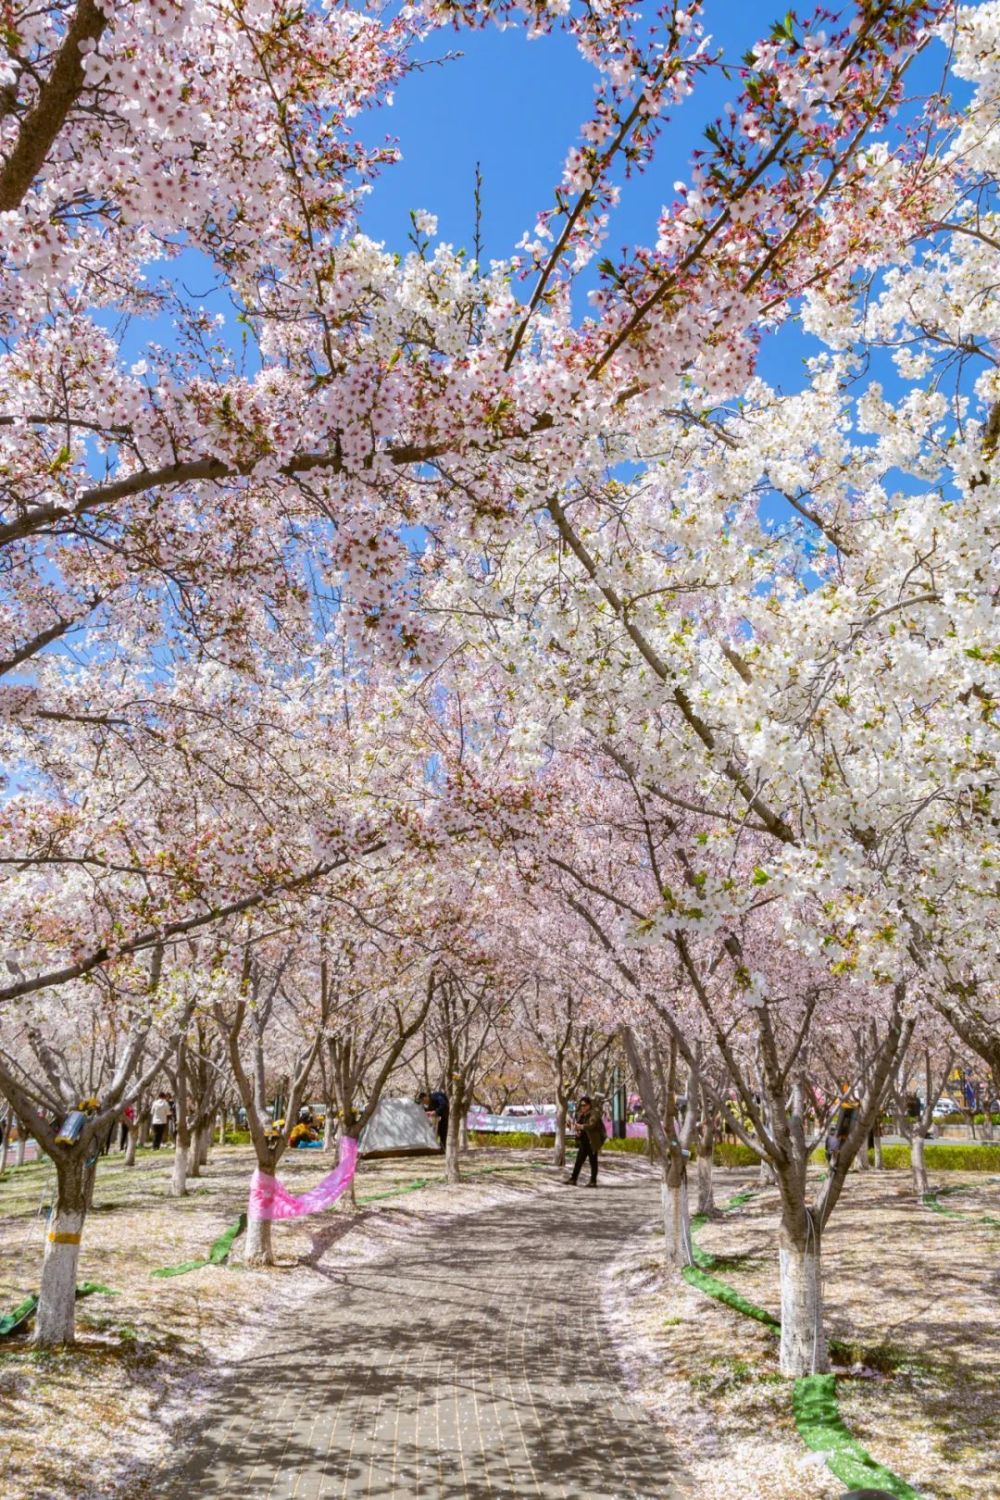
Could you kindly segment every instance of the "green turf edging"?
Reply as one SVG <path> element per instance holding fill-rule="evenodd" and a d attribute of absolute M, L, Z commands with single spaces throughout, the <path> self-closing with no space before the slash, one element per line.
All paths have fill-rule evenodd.
<path fill-rule="evenodd" d="M 876 1462 L 846 1428 L 840 1416 L 836 1399 L 836 1378 L 832 1373 L 798 1378 L 793 1386 L 793 1408 L 798 1432 L 808 1447 L 821 1455 L 834 1477 L 854 1488 L 880 1488 L 901 1500 L 921 1500 L 918 1492 L 896 1475 Z M 716 1265 L 716 1257 L 698 1248 L 693 1236 L 707 1221 L 707 1215 L 696 1215 L 691 1219 L 692 1251 L 696 1264 L 682 1269 L 682 1277 L 690 1285 L 777 1333 L 781 1327 L 780 1318 L 751 1302 L 726 1283 L 709 1274 L 706 1268 Z M 724 1205 L 723 1212 L 731 1212 L 753 1195 L 753 1188 L 736 1195 Z M 844 1347 L 831 1339 L 830 1348 Z"/>
<path fill-rule="evenodd" d="M 698 1266 L 687 1266 L 682 1269 L 682 1276 L 687 1282 L 708 1295 L 738 1311 L 774 1329 L 780 1330 L 780 1320 L 766 1310 L 755 1305 L 741 1295 L 732 1287 L 712 1276 Z"/>
<path fill-rule="evenodd" d="M 9 1313 L 0 1318 L 0 1338 L 6 1338 L 24 1327 L 36 1311 L 39 1301 L 38 1294 L 31 1294 Z M 116 1291 L 103 1284 L 94 1282 L 85 1282 L 78 1285 L 75 1292 L 77 1300 L 96 1294 L 113 1295 L 121 1295 Z"/>
<path fill-rule="evenodd" d="M 150 1273 L 153 1277 L 164 1279 L 182 1275 L 210 1265 L 223 1265 L 227 1259 L 237 1238 L 246 1229 L 247 1217 L 243 1212 L 236 1221 L 220 1236 L 213 1242 L 206 1257 L 190 1260 L 173 1266 L 158 1268 Z"/>
<path fill-rule="evenodd" d="M 8 1337 L 25 1325 L 34 1313 L 39 1301 L 37 1294 L 31 1294 L 7 1314 L 0 1318 L 0 1338 Z"/>
<path fill-rule="evenodd" d="M 421 1178 L 407 1185 L 382 1192 L 365 1196 L 357 1200 L 360 1205 L 410 1193 L 428 1185 L 431 1179 Z"/>
<path fill-rule="evenodd" d="M 798 1378 L 793 1387 L 793 1410 L 799 1435 L 810 1450 L 821 1455 L 835 1477 L 852 1488 L 879 1488 L 902 1500 L 920 1500 L 919 1493 L 903 1480 L 873 1459 L 845 1426 L 839 1412 L 836 1395 L 836 1377 L 831 1374 L 818 1374 Z"/>

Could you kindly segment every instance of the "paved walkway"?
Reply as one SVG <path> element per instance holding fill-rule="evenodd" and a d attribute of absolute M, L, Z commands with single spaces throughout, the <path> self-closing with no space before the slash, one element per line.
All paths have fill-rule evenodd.
<path fill-rule="evenodd" d="M 216 1407 L 199 1446 L 160 1494 L 172 1500 L 334 1500 L 660 1500 L 673 1500 L 680 1460 L 626 1396 L 599 1308 L 599 1277 L 627 1235 L 658 1212 L 656 1189 L 610 1171 L 596 1192 L 580 1188 L 534 1197 L 422 1231 L 392 1258 L 338 1274 L 328 1296 L 314 1297 L 240 1372 Z"/>

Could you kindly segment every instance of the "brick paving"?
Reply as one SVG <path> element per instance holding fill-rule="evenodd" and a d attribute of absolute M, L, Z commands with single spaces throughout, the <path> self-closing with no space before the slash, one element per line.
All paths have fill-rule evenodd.
<path fill-rule="evenodd" d="M 626 1396 L 599 1307 L 599 1277 L 626 1237 L 658 1212 L 657 1189 L 628 1172 L 611 1170 L 597 1191 L 567 1188 L 421 1229 L 407 1245 L 380 1262 L 335 1272 L 329 1293 L 311 1300 L 244 1365 L 218 1401 L 197 1446 L 157 1493 L 171 1500 L 335 1500 L 652 1500 L 673 1500 L 683 1494 L 679 1456 Z"/>

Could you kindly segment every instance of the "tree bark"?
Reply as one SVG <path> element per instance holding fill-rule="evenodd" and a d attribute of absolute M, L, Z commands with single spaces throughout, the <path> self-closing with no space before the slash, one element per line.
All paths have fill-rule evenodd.
<path fill-rule="evenodd" d="M 136 1158 L 138 1134 L 138 1122 L 134 1120 L 128 1131 L 124 1161 L 125 1167 L 134 1167 L 136 1162 Z"/>
<path fill-rule="evenodd" d="M 918 1201 L 922 1202 L 930 1188 L 924 1153 L 925 1137 L 919 1129 L 914 1131 L 911 1142 L 911 1164 L 913 1185 Z"/>
<path fill-rule="evenodd" d="M 172 1175 L 170 1192 L 173 1197 L 186 1195 L 191 1139 L 188 1124 L 187 1097 L 187 1046 L 183 1037 L 178 1044 L 176 1075 L 176 1133 Z"/>
<path fill-rule="evenodd" d="M 553 1165 L 558 1168 L 564 1167 L 566 1163 L 566 1134 L 568 1107 L 568 1101 L 564 1098 L 560 1097 L 558 1101 L 555 1128 L 555 1135 L 553 1151 Z"/>
<path fill-rule="evenodd" d="M 46 1347 L 73 1343 L 75 1335 L 76 1280 L 81 1238 L 88 1205 L 88 1187 L 94 1169 L 86 1166 L 83 1148 L 79 1146 L 55 1161 L 57 1180 L 56 1204 L 49 1220 L 43 1263 L 34 1341 L 39 1346 Z"/>
<path fill-rule="evenodd" d="M 19 1167 L 24 1165 L 25 1161 L 27 1138 L 27 1133 L 23 1123 L 19 1119 L 17 1123 L 18 1135 L 18 1139 L 16 1144 L 15 1159 L 15 1166 Z"/>
<path fill-rule="evenodd" d="M 326 1116 L 325 1114 L 322 1147 L 323 1152 L 330 1152 L 334 1143 L 335 1133 L 334 1126 L 335 1122 L 334 1111 L 330 1106 L 327 1106 Z"/>
<path fill-rule="evenodd" d="M 445 1169 L 446 1181 L 450 1184 L 456 1184 L 461 1181 L 459 1161 L 461 1130 L 462 1101 L 461 1096 L 456 1093 L 449 1101 L 449 1115 L 445 1148 Z"/>
<path fill-rule="evenodd" d="M 10 1116 L 3 1122 L 3 1132 L 2 1141 L 0 1141 L 0 1176 L 5 1172 L 7 1165 L 9 1149 L 9 1139 L 11 1123 Z"/>
<path fill-rule="evenodd" d="M 783 1230 L 779 1250 L 781 1309 L 780 1370 L 785 1377 L 796 1378 L 808 1374 L 825 1372 L 829 1366 L 823 1319 L 822 1273 L 819 1235 L 814 1226 L 806 1245 L 797 1244 Z"/>

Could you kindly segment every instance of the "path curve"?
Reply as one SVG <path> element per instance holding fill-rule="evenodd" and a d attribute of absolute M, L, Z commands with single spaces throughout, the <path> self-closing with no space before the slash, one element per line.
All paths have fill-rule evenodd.
<path fill-rule="evenodd" d="M 384 1260 L 338 1272 L 329 1292 L 311 1299 L 248 1360 L 217 1400 L 198 1446 L 157 1492 L 171 1500 L 336 1500 L 656 1500 L 681 1496 L 679 1456 L 627 1396 L 600 1308 L 600 1278 L 627 1238 L 658 1212 L 654 1185 L 610 1171 L 598 1190 L 564 1188 L 422 1229 Z"/>

